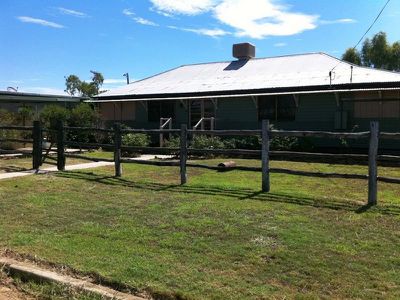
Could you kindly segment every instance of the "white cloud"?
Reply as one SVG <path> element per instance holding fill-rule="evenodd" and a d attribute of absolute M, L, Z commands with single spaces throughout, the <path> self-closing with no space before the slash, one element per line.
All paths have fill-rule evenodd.
<path fill-rule="evenodd" d="M 64 28 L 66 27 L 60 24 L 48 21 L 41 19 L 34 18 L 26 16 L 18 16 L 17 19 L 25 23 L 31 23 L 49 27 L 56 28 Z"/>
<path fill-rule="evenodd" d="M 322 20 L 321 19 L 320 24 L 324 25 L 337 24 L 347 24 L 356 23 L 357 21 L 353 19 L 349 18 L 341 18 L 343 19 L 329 20 Z"/>
<path fill-rule="evenodd" d="M 88 15 L 82 12 L 70 9 L 67 9 L 62 7 L 58 7 L 58 10 L 63 14 L 72 16 L 77 17 L 88 17 Z"/>
<path fill-rule="evenodd" d="M 250 6 L 248 0 L 225 0 L 214 9 L 215 16 L 219 21 L 236 29 L 236 35 L 240 37 L 248 36 L 252 38 L 261 39 L 270 36 L 286 36 L 298 34 L 306 30 L 316 29 L 317 25 L 318 16 L 294 12 L 290 12 L 287 7 L 282 6 L 271 0 L 253 0 Z"/>
<path fill-rule="evenodd" d="M 152 3 L 155 10 L 168 14 L 168 15 L 175 14 L 195 15 L 198 14 L 203 13 L 213 8 L 216 2 L 215 0 L 150 0 Z"/>
<path fill-rule="evenodd" d="M 201 28 L 197 29 L 189 28 L 185 28 L 173 26 L 168 26 L 168 28 L 173 29 L 189 32 L 192 32 L 197 34 L 202 35 L 213 37 L 218 37 L 228 35 L 232 33 L 225 31 L 221 29 L 211 29 Z"/>
<path fill-rule="evenodd" d="M 124 9 L 122 12 L 123 14 L 127 16 L 132 16 L 136 14 L 129 9 Z"/>
<path fill-rule="evenodd" d="M 199 14 L 207 12 L 211 12 L 213 17 L 221 23 L 230 27 L 234 28 L 236 37 L 247 37 L 261 39 L 270 36 L 287 36 L 297 34 L 307 30 L 316 29 L 319 16 L 290 11 L 289 7 L 278 4 L 281 0 L 184 0 L 150 0 L 153 4 L 153 9 L 170 15 L 178 14 L 193 15 Z M 220 31 L 221 35 L 224 30 L 220 29 L 214 29 Z M 343 22 L 348 19 L 342 19 Z"/>
<path fill-rule="evenodd" d="M 124 9 L 122 12 L 122 13 L 130 18 L 137 23 L 144 25 L 151 26 L 159 26 L 158 24 L 154 22 L 144 18 L 136 16 L 136 14 L 132 11 L 129 9 Z"/>
<path fill-rule="evenodd" d="M 132 19 L 137 23 L 144 25 L 153 26 L 159 26 L 159 25 L 150 20 L 139 17 L 136 17 Z"/>
<path fill-rule="evenodd" d="M 277 47 L 283 47 L 287 46 L 287 43 L 286 43 L 280 42 L 282 43 L 276 43 L 272 46 Z"/>

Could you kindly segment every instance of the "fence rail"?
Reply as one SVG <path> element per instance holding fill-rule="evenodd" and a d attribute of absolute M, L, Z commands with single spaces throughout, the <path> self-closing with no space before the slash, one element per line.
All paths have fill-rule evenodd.
<path fill-rule="evenodd" d="M 263 192 L 269 192 L 271 188 L 269 174 L 273 172 L 309 176 L 368 179 L 368 204 L 373 205 L 377 204 L 377 181 L 400 183 L 400 178 L 378 177 L 377 161 L 400 162 L 400 156 L 386 155 L 378 155 L 378 149 L 379 139 L 387 139 L 400 140 L 400 133 L 379 132 L 379 122 L 370 122 L 370 131 L 360 132 L 297 131 L 269 130 L 269 120 L 263 120 L 261 130 L 198 130 L 188 129 L 184 123 L 180 129 L 165 128 L 172 120 L 162 120 L 161 129 L 122 129 L 119 123 L 114 124 L 112 129 L 85 127 L 64 127 L 62 121 L 58 123 L 56 130 L 50 130 L 57 133 L 57 164 L 58 170 L 64 170 L 66 158 L 78 158 L 84 160 L 114 162 L 115 176 L 122 176 L 122 163 L 134 163 L 162 165 L 172 165 L 180 167 L 180 178 L 181 184 L 185 184 L 188 180 L 186 167 L 202 167 L 212 169 L 219 169 L 219 167 L 206 166 L 187 162 L 188 154 L 207 154 L 255 156 L 261 157 L 261 168 L 237 167 L 237 169 L 262 171 L 262 181 L 261 188 Z M 274 137 L 287 137 L 307 137 L 341 139 L 369 139 L 369 145 L 368 154 L 346 154 L 316 153 L 281 151 L 270 151 L 270 139 Z M 283 156 L 311 158 L 351 159 L 368 161 L 368 174 L 344 174 L 312 172 L 269 168 L 270 157 Z M 231 149 L 194 149 L 188 147 L 188 136 L 199 135 L 224 136 L 261 136 L 261 150 Z M 142 147 L 135 147 L 122 145 L 122 135 L 128 133 L 164 134 L 171 133 L 179 134 L 180 148 Z M 0 139 L 0 141 L 8 141 L 29 142 L 33 144 L 32 158 L 33 169 L 38 169 L 42 161 L 42 134 L 47 130 L 40 127 L 40 123 L 36 121 L 32 126 L 0 126 L 0 130 L 31 130 L 33 139 Z M 107 133 L 113 136 L 113 144 L 99 143 L 85 143 L 66 140 L 66 131 L 86 131 Z M 160 153 L 173 153 L 179 155 L 179 161 L 171 162 L 150 162 L 136 161 L 122 157 L 122 151 L 130 151 Z M 66 153 L 65 146 L 77 146 L 81 148 L 103 148 L 113 150 L 115 158 L 111 159 L 98 158 Z"/>

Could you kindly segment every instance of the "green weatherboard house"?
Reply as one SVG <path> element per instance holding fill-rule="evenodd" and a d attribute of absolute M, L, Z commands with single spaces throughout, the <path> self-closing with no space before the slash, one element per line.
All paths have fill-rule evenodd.
<path fill-rule="evenodd" d="M 134 128 L 158 128 L 167 119 L 171 117 L 173 128 L 178 128 L 184 123 L 197 129 L 259 129 L 261 119 L 269 119 L 275 128 L 293 130 L 365 131 L 369 129 L 369 121 L 378 120 L 382 131 L 400 132 L 400 73 L 361 67 L 340 60 L 324 53 L 313 53 L 265 58 L 255 58 L 255 47 L 247 43 L 233 45 L 233 61 L 185 65 L 101 94 L 95 97 L 94 102 L 98 103 L 103 121 L 120 121 Z M 400 148 L 394 141 L 383 145 L 388 148 Z"/>

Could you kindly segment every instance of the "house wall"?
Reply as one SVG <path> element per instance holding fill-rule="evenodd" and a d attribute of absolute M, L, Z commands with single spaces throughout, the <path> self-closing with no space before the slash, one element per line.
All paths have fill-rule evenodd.
<path fill-rule="evenodd" d="M 370 121 L 375 120 L 380 122 L 381 131 L 400 132 L 400 99 L 392 107 L 399 107 L 398 117 L 393 117 L 397 114 L 392 109 L 382 109 L 391 117 L 386 117 L 381 114 L 379 118 L 369 117 L 359 118 L 359 110 L 356 114 L 355 111 L 360 104 L 354 104 L 361 99 L 377 98 L 378 93 L 345 94 L 341 94 L 339 103 L 335 95 L 331 93 L 324 94 L 307 94 L 299 96 L 295 117 L 294 121 L 270 121 L 276 129 L 289 130 L 358 131 L 368 131 Z M 249 97 L 242 97 L 240 98 L 230 98 L 218 99 L 215 113 L 216 129 L 258 129 L 262 127 L 258 115 L 257 101 Z M 135 106 L 134 115 L 131 119 L 122 121 L 126 124 L 135 128 L 159 128 L 159 122 L 148 122 L 148 115 L 145 102 L 140 103 L 138 101 Z M 181 124 L 188 123 L 188 108 L 187 101 L 183 101 L 165 100 L 168 101 L 174 101 L 175 109 L 175 117 L 173 121 L 173 128 L 179 128 Z M 312 139 L 312 143 L 318 146 L 334 147 L 343 146 L 342 141 L 330 139 Z M 400 143 L 391 141 L 381 141 L 381 148 L 396 149 L 400 149 Z M 368 141 L 356 141 L 348 140 L 347 147 L 368 147 Z M 397 95 L 388 93 L 383 93 L 383 98 L 391 99 Z M 379 98 L 375 101 L 381 101 Z"/>

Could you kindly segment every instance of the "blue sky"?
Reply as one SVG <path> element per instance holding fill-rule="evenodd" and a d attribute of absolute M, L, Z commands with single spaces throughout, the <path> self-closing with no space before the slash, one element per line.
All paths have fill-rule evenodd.
<path fill-rule="evenodd" d="M 140 79 L 184 64 L 231 60 L 231 44 L 247 41 L 257 45 L 257 58 L 298 53 L 322 51 L 338 57 L 349 47 L 355 45 L 387 0 L 172 0 L 0 0 L 0 90 L 5 90 L 9 86 L 18 87 L 19 91 L 45 93 L 63 93 L 66 75 L 75 74 L 87 81 L 90 77 L 90 69 L 102 72 L 106 80 L 103 88 L 108 89 L 124 84 L 125 80 L 122 74 L 129 72 L 131 79 Z M 387 32 L 390 42 L 400 40 L 400 0 L 392 0 L 380 19 L 368 35 L 381 31 Z"/>

